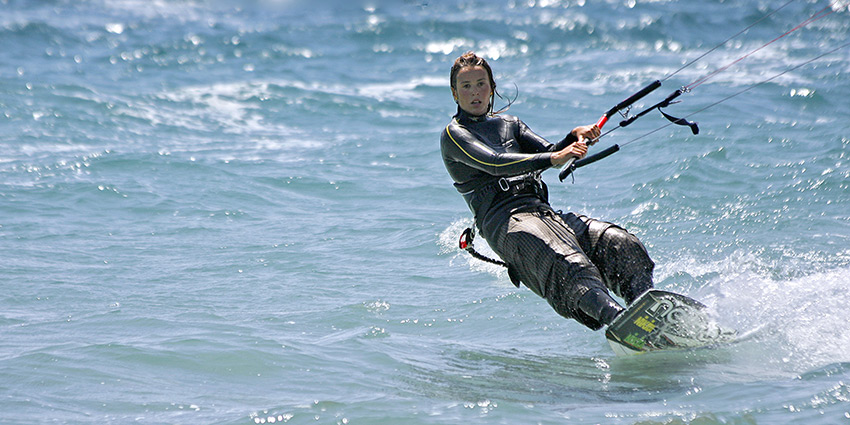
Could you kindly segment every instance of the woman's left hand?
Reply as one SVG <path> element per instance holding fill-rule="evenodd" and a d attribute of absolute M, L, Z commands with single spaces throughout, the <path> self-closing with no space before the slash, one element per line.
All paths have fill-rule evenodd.
<path fill-rule="evenodd" d="M 594 124 L 595 125 L 591 125 L 581 126 L 574 128 L 571 132 L 579 141 L 584 140 L 591 141 L 596 138 L 602 133 L 598 126 Z"/>

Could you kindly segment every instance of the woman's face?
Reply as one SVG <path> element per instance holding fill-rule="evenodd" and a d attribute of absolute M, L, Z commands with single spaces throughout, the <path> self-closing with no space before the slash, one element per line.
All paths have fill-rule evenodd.
<path fill-rule="evenodd" d="M 492 91 L 488 73 L 483 67 L 479 66 L 462 68 L 456 75 L 456 88 L 454 91 L 455 98 L 459 106 L 470 115 L 479 116 L 486 114 L 489 110 L 489 104 Z"/>

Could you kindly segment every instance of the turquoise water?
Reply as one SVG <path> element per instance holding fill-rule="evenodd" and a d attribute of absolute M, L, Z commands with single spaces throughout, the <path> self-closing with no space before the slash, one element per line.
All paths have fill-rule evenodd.
<path fill-rule="evenodd" d="M 439 159 L 439 134 L 454 111 L 447 80 L 451 61 L 469 49 L 490 58 L 503 94 L 516 100 L 510 111 L 554 141 L 575 126 L 595 121 L 603 111 L 654 79 L 663 78 L 785 2 L 755 1 L 409 1 L 389 2 L 273 1 L 9 0 L 0 6 L 0 237 L 0 423 L 349 424 L 850 424 L 850 146 L 850 48 L 845 48 L 696 115 L 701 135 L 673 126 L 631 142 L 666 123 L 656 112 L 602 139 L 593 151 L 619 142 L 622 152 L 581 170 L 563 185 L 554 170 L 545 173 L 554 206 L 623 224 L 644 240 L 657 264 L 657 287 L 698 297 L 723 322 L 741 331 L 741 341 L 711 350 L 614 357 L 602 334 L 561 318 L 526 288 L 514 288 L 502 270 L 471 259 L 455 247 L 457 235 L 472 219 Z M 834 12 L 759 51 L 681 98 L 668 112 L 685 116 L 848 41 L 850 18 L 846 6 Z M 666 82 L 642 106 L 750 52 L 829 5 L 824 1 L 796 1 Z"/>

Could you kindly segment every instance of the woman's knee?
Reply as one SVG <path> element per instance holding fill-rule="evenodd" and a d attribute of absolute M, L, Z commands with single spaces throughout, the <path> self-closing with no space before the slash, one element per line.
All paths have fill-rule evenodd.
<path fill-rule="evenodd" d="M 602 237 L 603 241 L 602 244 L 605 249 L 606 260 L 612 260 L 620 262 L 626 262 L 629 268 L 647 269 L 652 270 L 654 267 L 654 263 L 651 259 L 645 246 L 637 237 L 624 229 L 617 226 L 610 226 L 605 232 Z"/>

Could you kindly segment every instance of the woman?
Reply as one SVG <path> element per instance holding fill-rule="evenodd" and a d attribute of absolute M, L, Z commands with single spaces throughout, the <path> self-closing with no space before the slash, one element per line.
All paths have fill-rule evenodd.
<path fill-rule="evenodd" d="M 599 136 L 601 130 L 594 125 L 576 127 L 562 140 L 554 145 L 535 134 L 519 118 L 492 112 L 496 86 L 491 68 L 483 58 L 469 51 L 455 60 L 450 77 L 451 90 L 458 106 L 457 113 L 441 134 L 441 149 L 444 162 L 457 190 L 463 195 L 473 213 L 481 235 L 508 266 L 509 276 L 517 287 L 520 282 L 545 299 L 562 316 L 575 319 L 591 329 L 598 329 L 610 323 L 623 309 L 609 294 L 609 289 L 629 303 L 652 286 L 653 263 L 638 239 L 618 226 L 579 215 L 554 211 L 549 204 L 546 185 L 539 179 L 539 172 L 553 166 L 563 165 L 570 158 L 582 158 L 588 150 L 585 141 Z"/>

